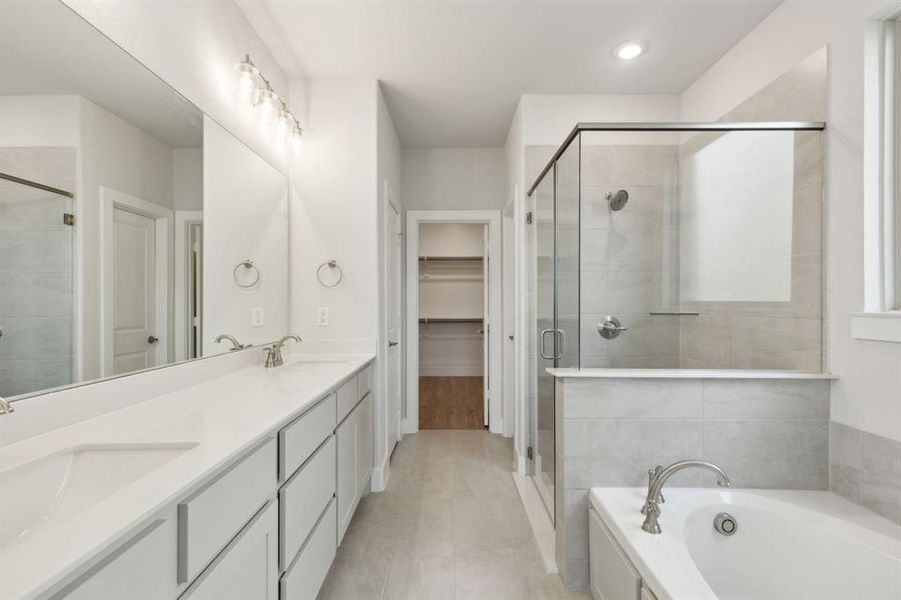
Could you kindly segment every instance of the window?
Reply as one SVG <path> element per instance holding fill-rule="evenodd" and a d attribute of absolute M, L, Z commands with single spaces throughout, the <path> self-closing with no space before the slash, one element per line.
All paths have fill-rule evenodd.
<path fill-rule="evenodd" d="M 871 22 L 866 41 L 864 171 L 865 227 L 865 312 L 852 314 L 852 337 L 883 341 L 901 342 L 901 21 L 897 16 L 891 19 Z"/>

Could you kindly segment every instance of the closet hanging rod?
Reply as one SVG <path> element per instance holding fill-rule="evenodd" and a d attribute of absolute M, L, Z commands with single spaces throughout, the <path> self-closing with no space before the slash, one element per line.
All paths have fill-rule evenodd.
<path fill-rule="evenodd" d="M 484 319 L 480 318 L 419 318 L 419 323 L 429 324 L 430 323 L 482 323 Z"/>
<path fill-rule="evenodd" d="M 483 256 L 420 256 L 419 260 L 424 262 L 435 261 L 483 261 Z"/>

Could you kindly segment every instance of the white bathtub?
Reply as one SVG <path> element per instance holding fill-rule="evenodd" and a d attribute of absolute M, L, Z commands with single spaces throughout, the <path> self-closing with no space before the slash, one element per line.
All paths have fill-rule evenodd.
<path fill-rule="evenodd" d="M 634 488 L 596 488 L 591 491 L 591 504 L 648 586 L 660 600 L 718 599 L 726 600 L 901 600 L 901 527 L 828 492 L 667 488 L 660 521 L 662 533 L 654 536 L 640 529 L 644 517 L 640 513 L 646 490 Z M 721 511 L 735 516 L 739 527 L 732 537 L 723 536 L 713 529 L 713 519 Z"/>

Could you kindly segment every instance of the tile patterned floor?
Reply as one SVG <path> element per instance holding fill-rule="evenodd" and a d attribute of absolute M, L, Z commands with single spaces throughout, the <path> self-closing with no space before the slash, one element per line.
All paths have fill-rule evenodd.
<path fill-rule="evenodd" d="M 577 599 L 590 600 L 590 595 L 567 593 L 558 576 L 545 574 L 530 528 L 509 471 L 512 455 L 512 441 L 483 431 L 430 430 L 404 437 L 393 457 L 387 491 L 371 494 L 362 500 L 319 597 L 324 600 L 468 599 L 489 600 Z"/>

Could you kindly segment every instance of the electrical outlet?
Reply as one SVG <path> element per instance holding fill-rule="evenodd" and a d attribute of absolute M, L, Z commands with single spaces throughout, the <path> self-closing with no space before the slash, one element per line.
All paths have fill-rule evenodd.
<path fill-rule="evenodd" d="M 260 307 L 251 308 L 251 327 L 260 327 L 264 326 L 264 309 Z"/>
<path fill-rule="evenodd" d="M 328 326 L 329 322 L 329 311 L 328 307 L 317 307 L 317 326 L 323 327 Z"/>

